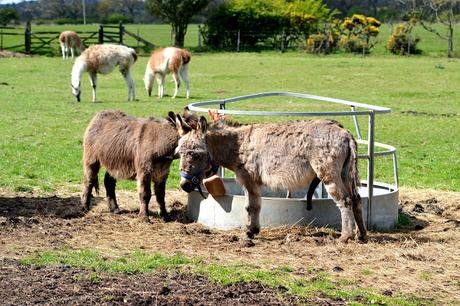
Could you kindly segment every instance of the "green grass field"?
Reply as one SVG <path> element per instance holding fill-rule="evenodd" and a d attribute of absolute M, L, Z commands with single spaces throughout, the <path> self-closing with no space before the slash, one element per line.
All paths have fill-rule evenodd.
<path fill-rule="evenodd" d="M 98 103 L 92 103 L 88 76 L 84 76 L 82 83 L 82 102 L 77 104 L 70 91 L 70 73 L 72 61 L 63 61 L 60 57 L 0 58 L 0 187 L 20 191 L 38 190 L 51 192 L 62 187 L 77 191 L 82 179 L 81 157 L 82 153 L 82 138 L 86 125 L 98 110 L 119 109 L 135 116 L 164 116 L 171 110 L 178 112 L 190 102 L 229 97 L 265 91 L 292 91 L 345 99 L 393 108 L 391 113 L 376 117 L 376 141 L 396 145 L 398 152 L 400 182 L 402 186 L 460 191 L 460 170 L 458 132 L 460 125 L 459 61 L 436 57 L 361 56 L 339 55 L 320 57 L 297 53 L 267 53 L 197 53 L 193 55 L 189 70 L 192 98 L 186 101 L 183 90 L 177 99 L 172 100 L 173 83 L 168 81 L 166 85 L 167 97 L 161 100 L 148 97 L 143 88 L 142 77 L 148 57 L 140 57 L 133 70 L 138 101 L 127 103 L 127 86 L 118 71 L 98 78 Z M 234 108 L 246 109 L 291 110 L 303 111 L 337 109 L 324 103 L 282 98 L 272 98 L 238 103 Z M 384 158 L 376 160 L 377 180 L 392 182 L 391 162 Z M 178 169 L 175 161 L 168 184 L 169 188 L 178 188 Z M 236 117 L 240 121 L 283 120 L 287 118 L 264 118 Z M 352 128 L 351 118 L 337 118 L 348 127 Z M 121 188 L 136 188 L 133 183 L 122 183 Z M 361 167 L 365 178 L 365 163 L 361 162 Z M 361 123 L 366 126 L 367 118 L 360 118 Z"/>

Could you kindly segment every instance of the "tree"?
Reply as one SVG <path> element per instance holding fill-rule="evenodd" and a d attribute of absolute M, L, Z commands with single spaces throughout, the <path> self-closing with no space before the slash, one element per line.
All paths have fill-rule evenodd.
<path fill-rule="evenodd" d="M 165 21 L 171 24 L 173 35 L 174 45 L 178 47 L 183 47 L 188 25 L 194 15 L 198 14 L 201 10 L 207 6 L 210 0 L 147 0 L 147 7 L 150 13 L 160 17 Z"/>
<path fill-rule="evenodd" d="M 19 18 L 18 14 L 16 10 L 11 8 L 3 8 L 5 9 L 0 9 L 0 25 L 6 25 L 9 23 L 14 20 L 18 20 Z"/>
<path fill-rule="evenodd" d="M 453 56 L 453 33 L 455 24 L 459 21 L 458 19 L 460 8 L 460 0 L 398 0 L 402 3 L 408 6 L 410 14 L 418 20 L 424 29 L 437 35 L 438 37 L 447 41 L 447 54 L 449 58 Z M 442 24 L 447 28 L 447 33 L 443 34 L 430 24 L 434 22 Z"/>

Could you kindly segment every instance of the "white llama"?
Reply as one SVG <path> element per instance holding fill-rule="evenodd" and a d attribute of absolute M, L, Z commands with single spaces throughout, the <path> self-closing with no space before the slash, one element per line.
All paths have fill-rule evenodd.
<path fill-rule="evenodd" d="M 135 91 L 134 82 L 131 76 L 131 68 L 137 59 L 137 55 L 134 49 L 122 45 L 108 44 L 101 45 L 92 45 L 87 49 L 76 59 L 72 69 L 71 83 L 73 95 L 80 101 L 80 93 L 81 95 L 80 84 L 81 78 L 84 72 L 88 72 L 90 76 L 90 80 L 92 88 L 93 98 L 92 102 L 96 102 L 96 89 L 97 73 L 104 74 L 109 74 L 118 65 L 121 73 L 127 82 L 128 88 L 128 101 L 134 100 L 135 96 Z"/>
<path fill-rule="evenodd" d="M 168 73 L 172 73 L 175 84 L 175 91 L 172 98 L 176 97 L 178 93 L 178 89 L 180 85 L 180 77 L 184 81 L 186 88 L 186 97 L 190 98 L 190 93 L 188 77 L 188 64 L 191 58 L 191 54 L 187 50 L 173 47 L 168 47 L 155 50 L 148 61 L 145 73 L 144 80 L 145 87 L 149 96 L 151 96 L 153 80 L 154 76 L 156 78 L 158 85 L 158 95 L 161 99 L 164 94 L 164 86 L 165 78 Z"/>
<path fill-rule="evenodd" d="M 67 59 L 69 56 L 69 50 L 73 59 L 75 54 L 77 51 L 79 55 L 85 48 L 83 44 L 82 43 L 81 39 L 76 32 L 72 31 L 65 31 L 60 34 L 59 38 L 62 54 L 63 59 Z"/>

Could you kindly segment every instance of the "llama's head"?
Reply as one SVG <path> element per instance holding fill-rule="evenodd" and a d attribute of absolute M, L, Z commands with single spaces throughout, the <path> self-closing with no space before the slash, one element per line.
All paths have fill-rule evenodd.
<path fill-rule="evenodd" d="M 193 191 L 195 187 L 199 186 L 206 175 L 212 168 L 211 160 L 206 141 L 206 134 L 208 125 L 206 120 L 202 115 L 196 125 L 186 123 L 186 120 L 183 120 L 180 115 L 176 114 L 176 127 L 181 137 L 177 148 L 180 158 L 180 167 L 181 177 L 180 186 L 184 191 L 189 192 Z"/>
<path fill-rule="evenodd" d="M 81 99 L 80 100 L 81 92 L 80 88 L 80 84 L 79 82 L 77 86 L 76 86 L 72 84 L 71 83 L 72 93 L 76 98 L 79 103 Z"/>

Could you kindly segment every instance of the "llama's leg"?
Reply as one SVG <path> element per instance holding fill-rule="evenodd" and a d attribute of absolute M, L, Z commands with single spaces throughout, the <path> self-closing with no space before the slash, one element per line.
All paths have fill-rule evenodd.
<path fill-rule="evenodd" d="M 149 222 L 149 212 L 148 207 L 151 197 L 151 175 L 147 174 L 139 174 L 137 178 L 138 188 L 138 192 L 140 201 L 140 205 L 139 216 L 144 222 Z"/>
<path fill-rule="evenodd" d="M 105 173 L 104 181 L 104 185 L 106 190 L 106 194 L 107 198 L 108 208 L 111 213 L 119 213 L 119 208 L 117 204 L 115 191 L 116 185 L 116 179 L 109 174 L 109 172 Z"/>
<path fill-rule="evenodd" d="M 65 51 L 66 53 L 65 45 L 62 43 L 60 44 L 61 48 L 62 56 L 65 61 L 66 57 Z"/>
<path fill-rule="evenodd" d="M 97 74 L 95 73 L 90 73 L 90 81 L 92 88 L 92 101 L 93 103 L 96 102 L 96 96 L 97 78 Z"/>
<path fill-rule="evenodd" d="M 99 191 L 98 178 L 98 174 L 100 167 L 100 163 L 97 161 L 91 163 L 89 162 L 84 164 L 84 180 L 82 193 L 81 197 L 81 201 L 82 209 L 88 211 L 90 207 L 90 203 L 92 194 L 92 189 L 95 188 L 97 193 Z"/>
<path fill-rule="evenodd" d="M 158 85 L 158 97 L 161 98 L 163 97 L 164 93 L 164 89 L 165 75 L 158 73 L 155 74 L 155 75 Z"/>
<path fill-rule="evenodd" d="M 144 82 L 145 88 L 147 92 L 149 97 L 151 97 L 152 90 L 153 84 L 153 74 L 152 72 L 148 67 L 145 72 L 144 78 Z"/>
<path fill-rule="evenodd" d="M 345 187 L 340 176 L 330 181 L 323 181 L 326 189 L 329 194 L 333 199 L 340 210 L 341 214 L 342 227 L 340 241 L 345 242 L 353 238 L 354 234 L 355 222 L 353 212 L 353 205 L 351 196 Z"/>
<path fill-rule="evenodd" d="M 70 48 L 72 60 L 74 57 L 75 48 L 72 47 Z"/>
<path fill-rule="evenodd" d="M 167 176 L 166 176 L 157 181 L 155 179 L 154 182 L 154 189 L 156 200 L 159 206 L 160 210 L 160 215 L 166 223 L 167 222 L 172 221 L 166 209 L 165 198 L 165 193 Z"/>
<path fill-rule="evenodd" d="M 189 81 L 188 78 L 188 65 L 184 65 L 180 70 L 180 75 L 182 79 L 184 82 L 186 89 L 186 98 L 189 99 L 190 95 Z"/>
<path fill-rule="evenodd" d="M 177 72 L 173 72 L 172 74 L 175 84 L 175 89 L 174 94 L 172 98 L 174 99 L 177 96 L 179 87 L 180 87 L 180 80 L 179 76 Z"/>
<path fill-rule="evenodd" d="M 353 212 L 359 233 L 357 233 L 357 237 L 360 241 L 365 242 L 367 242 L 367 233 L 363 218 L 362 211 L 362 203 L 360 195 L 359 195 L 357 191 L 356 194 L 352 197 L 353 205 Z"/>
<path fill-rule="evenodd" d="M 120 69 L 121 72 L 127 84 L 128 88 L 128 101 L 133 101 L 135 98 L 134 86 L 134 82 L 131 76 L 130 70 L 128 69 Z"/>

